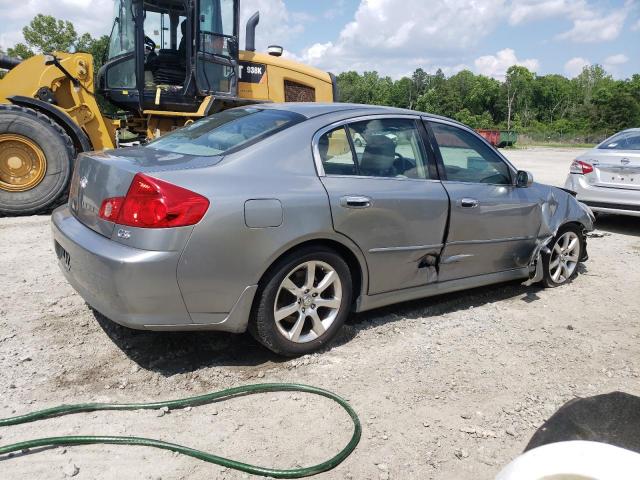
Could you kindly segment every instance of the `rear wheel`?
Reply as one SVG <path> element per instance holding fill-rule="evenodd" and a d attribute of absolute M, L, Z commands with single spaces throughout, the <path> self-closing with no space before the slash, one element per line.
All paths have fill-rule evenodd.
<path fill-rule="evenodd" d="M 64 195 L 69 182 L 75 151 L 71 140 L 64 130 L 47 116 L 33 110 L 13 105 L 0 105 L 0 214 L 31 214 L 50 209 L 65 199 Z"/>
<path fill-rule="evenodd" d="M 577 226 L 565 226 L 560 229 L 549 247 L 550 253 L 543 253 L 542 257 L 543 261 L 544 273 L 543 284 L 547 287 L 555 287 L 567 283 L 577 275 L 578 268 L 577 268 L 584 251 L 584 243 L 581 232 Z"/>
<path fill-rule="evenodd" d="M 317 350 L 332 340 L 349 314 L 352 296 L 351 276 L 348 265 L 340 256 L 330 249 L 316 247 L 299 251 L 282 259 L 272 270 L 263 283 L 264 287 L 260 291 L 249 330 L 258 341 L 276 353 L 289 356 L 304 355 Z"/>

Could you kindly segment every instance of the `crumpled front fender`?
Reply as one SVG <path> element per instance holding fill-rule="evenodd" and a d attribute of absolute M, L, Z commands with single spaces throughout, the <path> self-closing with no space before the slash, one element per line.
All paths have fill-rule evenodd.
<path fill-rule="evenodd" d="M 534 249 L 530 258 L 530 266 L 534 275 L 524 283 L 530 285 L 541 281 L 543 277 L 543 271 L 541 257 L 542 252 L 546 249 L 561 227 L 569 223 L 576 223 L 582 225 L 584 233 L 594 230 L 595 216 L 588 206 L 580 202 L 573 196 L 562 189 L 554 187 L 548 187 L 540 200 L 541 222 Z"/>

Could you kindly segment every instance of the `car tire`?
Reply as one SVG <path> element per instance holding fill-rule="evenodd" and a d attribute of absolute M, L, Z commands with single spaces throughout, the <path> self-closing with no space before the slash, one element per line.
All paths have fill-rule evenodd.
<path fill-rule="evenodd" d="M 45 160 L 35 171 L 42 170 L 41 178 L 31 187 L 14 190 L 0 186 L 0 214 L 9 215 L 21 215 L 47 212 L 66 201 L 68 186 L 76 153 L 72 141 L 63 129 L 50 118 L 43 114 L 34 110 L 14 105 L 0 105 L 0 136 L 15 144 L 19 145 L 22 151 L 28 152 L 25 158 L 38 159 L 41 155 Z"/>
<path fill-rule="evenodd" d="M 583 256 L 585 249 L 584 239 L 580 227 L 573 225 L 568 225 L 560 228 L 558 232 L 549 245 L 549 253 L 542 252 L 542 257 L 544 274 L 542 283 L 545 287 L 552 288 L 568 283 L 578 275 L 578 266 Z"/>
<path fill-rule="evenodd" d="M 250 333 L 263 345 L 277 354 L 285 356 L 299 356 L 314 352 L 322 348 L 332 340 L 344 323 L 351 310 L 352 292 L 352 282 L 350 270 L 344 259 L 333 250 L 323 247 L 310 247 L 295 251 L 278 261 L 265 276 L 258 291 L 249 328 Z M 308 273 L 313 269 L 313 274 Z"/>

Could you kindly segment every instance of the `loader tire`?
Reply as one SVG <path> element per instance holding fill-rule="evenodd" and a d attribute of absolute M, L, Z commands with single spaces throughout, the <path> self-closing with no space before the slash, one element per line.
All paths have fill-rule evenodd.
<path fill-rule="evenodd" d="M 47 116 L 32 109 L 11 105 L 0 105 L 0 215 L 23 215 L 49 212 L 55 207 L 66 201 L 72 168 L 76 152 L 72 141 L 63 128 Z"/>

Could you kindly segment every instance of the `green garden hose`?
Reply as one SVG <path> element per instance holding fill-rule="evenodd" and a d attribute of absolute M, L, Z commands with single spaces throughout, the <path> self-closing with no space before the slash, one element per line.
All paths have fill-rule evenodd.
<path fill-rule="evenodd" d="M 83 412 L 123 410 L 144 410 L 168 408 L 173 409 L 200 406 L 235 397 L 266 392 L 302 392 L 326 397 L 340 405 L 349 414 L 354 426 L 353 434 L 347 445 L 336 455 L 330 459 L 314 466 L 287 470 L 255 466 L 187 447 L 158 440 L 136 437 L 104 436 L 65 436 L 35 439 L 0 447 L 0 456 L 24 450 L 45 447 L 98 444 L 130 445 L 151 447 L 168 450 L 222 466 L 256 475 L 278 478 L 298 478 L 310 476 L 333 469 L 345 460 L 353 451 L 359 442 L 362 430 L 358 416 L 346 400 L 331 392 L 311 386 L 281 383 L 251 385 L 232 388 L 199 396 L 163 402 L 128 404 L 91 403 L 71 405 L 64 405 L 4 419 L 0 419 L 0 427 L 22 424 L 59 416 Z"/>

